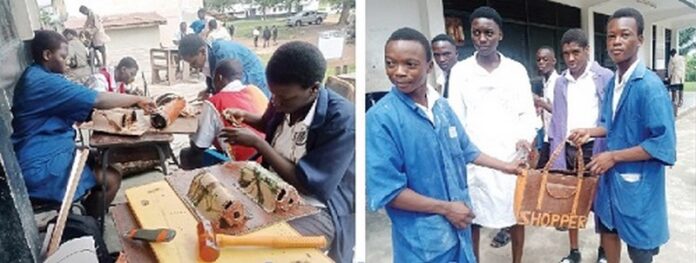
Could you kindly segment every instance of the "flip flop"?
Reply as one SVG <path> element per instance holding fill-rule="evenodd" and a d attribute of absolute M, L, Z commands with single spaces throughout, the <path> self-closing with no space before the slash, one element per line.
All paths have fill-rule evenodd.
<path fill-rule="evenodd" d="M 502 247 L 506 245 L 510 242 L 511 239 L 509 231 L 506 229 L 501 229 L 496 235 L 493 239 L 490 244 L 491 247 L 498 248 Z"/>

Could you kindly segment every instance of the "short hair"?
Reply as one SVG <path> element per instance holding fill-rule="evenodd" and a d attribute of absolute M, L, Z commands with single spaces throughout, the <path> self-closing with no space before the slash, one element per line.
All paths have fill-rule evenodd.
<path fill-rule="evenodd" d="M 220 61 L 216 63 L 214 75 L 221 74 L 225 79 L 232 80 L 240 80 L 243 75 L 243 67 L 239 61 L 235 59 L 225 59 Z"/>
<path fill-rule="evenodd" d="M 201 14 L 201 13 L 205 14 L 206 13 L 206 9 L 205 8 L 201 8 L 197 10 L 197 14 Z"/>
<path fill-rule="evenodd" d="M 65 29 L 62 33 L 64 37 L 67 37 L 68 35 L 72 35 L 76 37 L 78 36 L 78 34 L 76 30 L 72 29 L 67 28 L 69 29 Z"/>
<path fill-rule="evenodd" d="M 568 30 L 563 34 L 563 35 L 561 39 L 561 46 L 573 42 L 584 48 L 588 46 L 589 45 L 587 36 L 586 35 L 581 29 L 577 28 L 573 28 Z"/>
<path fill-rule="evenodd" d="M 188 24 L 184 21 L 183 21 L 179 23 L 179 26 L 183 26 L 182 25 L 186 26 Z"/>
<path fill-rule="evenodd" d="M 545 49 L 545 50 L 549 50 L 551 53 L 555 55 L 555 51 L 551 46 L 547 45 L 544 45 L 540 46 L 537 50 L 537 51 Z"/>
<path fill-rule="evenodd" d="M 389 42 L 401 40 L 409 41 L 413 41 L 417 42 L 423 47 L 427 62 L 432 62 L 432 51 L 430 41 L 420 32 L 412 28 L 406 27 L 402 28 L 398 29 L 391 34 L 386 43 L 389 44 Z"/>
<path fill-rule="evenodd" d="M 212 29 L 216 29 L 218 26 L 217 21 L 215 19 L 211 19 L 208 23 L 208 24 L 211 30 Z"/>
<path fill-rule="evenodd" d="M 89 11 L 89 7 L 88 9 L 85 5 L 81 5 L 79 8 L 79 11 L 82 12 L 87 12 Z"/>
<path fill-rule="evenodd" d="M 119 69 L 124 67 L 127 68 L 134 68 L 139 71 L 139 67 L 136 60 L 133 58 L 128 56 L 123 58 L 122 58 L 117 65 L 116 69 Z"/>
<path fill-rule="evenodd" d="M 33 60 L 38 63 L 43 61 L 43 52 L 46 50 L 55 51 L 61 48 L 61 43 L 68 43 L 66 38 L 62 35 L 55 31 L 49 30 L 36 30 L 33 39 L 31 42 L 30 47 Z"/>
<path fill-rule="evenodd" d="M 474 10 L 470 16 L 470 24 L 472 24 L 475 19 L 480 18 L 487 18 L 492 20 L 497 24 L 501 31 L 502 31 L 503 25 L 502 18 L 498 12 L 494 9 L 490 7 L 486 6 L 482 6 Z"/>
<path fill-rule="evenodd" d="M 274 52 L 267 64 L 266 71 L 266 76 L 269 83 L 280 84 L 298 84 L 304 88 L 309 88 L 317 82 L 321 82 L 324 78 L 327 66 L 326 61 L 319 49 L 315 46 L 309 43 L 300 41 L 293 41 L 282 45 Z"/>
<path fill-rule="evenodd" d="M 435 42 L 444 41 L 451 43 L 454 46 L 456 46 L 456 44 L 453 38 L 450 36 L 446 34 L 439 34 L 433 38 L 431 42 L 431 44 L 434 44 Z"/>
<path fill-rule="evenodd" d="M 633 8 L 628 7 L 626 8 L 622 8 L 615 11 L 609 19 L 608 21 L 615 19 L 626 17 L 630 17 L 635 19 L 637 25 L 638 35 L 643 35 L 644 27 L 644 20 L 642 14 L 637 10 Z"/>
<path fill-rule="evenodd" d="M 673 48 L 671 49 L 669 54 L 673 56 L 674 55 L 677 53 L 677 50 Z"/>
<path fill-rule="evenodd" d="M 206 43 L 199 35 L 195 34 L 188 34 L 181 38 L 178 49 L 179 53 L 182 57 L 189 57 L 195 55 L 201 47 L 205 47 Z"/>

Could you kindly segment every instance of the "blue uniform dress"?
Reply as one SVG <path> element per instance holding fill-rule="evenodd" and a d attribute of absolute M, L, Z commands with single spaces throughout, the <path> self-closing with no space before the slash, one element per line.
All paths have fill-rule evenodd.
<path fill-rule="evenodd" d="M 89 117 L 97 96 L 96 92 L 66 79 L 63 75 L 50 72 L 41 65 L 33 64 L 24 71 L 15 90 L 12 109 L 13 118 L 12 122 L 13 132 L 11 138 L 23 175 L 30 197 L 44 200 L 61 202 L 64 195 L 75 152 L 75 131 L 73 127 L 74 122 L 85 121 Z M 96 182 L 91 170 L 85 166 L 75 196 L 75 200 L 84 196 L 89 189 L 95 186 Z"/>
<path fill-rule="evenodd" d="M 667 242 L 669 238 L 665 194 L 665 165 L 673 165 L 676 159 L 674 118 L 670 99 L 659 77 L 640 63 L 630 77 L 621 95 L 613 118 L 612 104 L 615 86 L 614 80 L 610 81 L 601 113 L 600 125 L 607 129 L 606 139 L 608 150 L 613 151 L 625 149 L 640 145 L 652 158 L 645 161 L 618 163 L 599 178 L 594 207 L 594 212 L 608 229 L 615 229 L 621 239 L 630 246 L 641 249 L 653 249 Z"/>
<path fill-rule="evenodd" d="M 437 99 L 432 108 L 434 123 L 430 121 L 424 111 L 418 107 L 412 99 L 395 87 L 367 112 L 366 148 L 367 194 L 368 209 L 374 211 L 384 207 L 392 222 L 392 237 L 394 262 L 475 262 L 471 241 L 471 227 L 458 230 L 442 215 L 405 211 L 388 205 L 403 189 L 408 188 L 424 196 L 445 201 L 460 201 L 471 207 L 467 184 L 466 164 L 476 159 L 481 152 L 469 140 L 457 117 L 444 98 Z"/>
<path fill-rule="evenodd" d="M 328 255 L 337 262 L 352 262 L 355 243 L 355 110 L 354 105 L 338 94 L 325 88 L 321 88 L 318 95 L 315 114 L 307 134 L 306 147 L 306 153 L 295 166 L 301 185 L 326 205 L 335 229 L 335 236 Z M 278 127 L 286 117 L 284 113 L 276 111 L 271 102 L 262 119 L 266 125 L 266 141 L 271 144 Z"/>
<path fill-rule="evenodd" d="M 243 84 L 250 84 L 256 86 L 263 92 L 266 97 L 270 97 L 270 91 L 266 80 L 265 69 L 263 65 L 256 54 L 248 48 L 237 42 L 222 40 L 217 40 L 210 44 L 208 51 L 208 61 L 212 75 L 214 75 L 216 63 L 226 59 L 235 59 L 243 66 L 243 72 L 241 80 Z M 209 77 L 206 79 L 209 91 L 213 91 L 212 78 Z"/>
<path fill-rule="evenodd" d="M 206 21 L 201 19 L 197 19 L 199 20 L 196 20 L 190 24 L 190 27 L 196 35 L 202 32 L 206 25 Z"/>

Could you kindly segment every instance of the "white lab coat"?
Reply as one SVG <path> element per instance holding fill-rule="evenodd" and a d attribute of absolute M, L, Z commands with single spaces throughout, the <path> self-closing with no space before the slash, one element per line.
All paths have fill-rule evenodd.
<path fill-rule="evenodd" d="M 504 161 L 511 161 L 516 151 L 516 143 L 523 139 L 531 142 L 541 125 L 541 121 L 536 115 L 529 78 L 526 69 L 519 63 L 500 54 L 501 60 L 500 65 L 490 73 L 478 65 L 474 55 L 456 64 L 451 71 L 450 82 L 450 104 L 462 123 L 471 141 L 484 153 Z M 468 186 L 474 212 L 476 216 L 473 223 L 492 228 L 500 228 L 514 225 L 516 221 L 513 210 L 516 176 L 472 164 L 468 164 Z"/>

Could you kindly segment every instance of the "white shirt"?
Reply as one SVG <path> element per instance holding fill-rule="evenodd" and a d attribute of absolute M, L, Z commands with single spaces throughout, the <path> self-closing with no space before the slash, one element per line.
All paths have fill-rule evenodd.
<path fill-rule="evenodd" d="M 231 37 L 229 33 L 226 28 L 220 27 L 213 31 L 212 31 L 208 34 L 207 41 L 208 43 L 212 43 L 213 41 L 220 40 L 225 40 L 230 41 Z"/>
<path fill-rule="evenodd" d="M 597 95 L 597 90 L 594 81 L 594 73 L 590 72 L 591 62 L 588 62 L 584 72 L 576 80 L 567 69 L 563 75 L 568 81 L 567 90 L 566 89 L 567 113 L 566 118 L 567 122 L 566 129 L 566 134 L 571 134 L 570 131 L 579 128 L 595 127 L 597 124 L 597 119 L 599 112 L 599 99 Z"/>
<path fill-rule="evenodd" d="M 547 103 L 553 104 L 555 88 L 556 82 L 559 76 L 553 69 L 548 79 L 544 82 L 543 95 Z M 542 113 L 543 122 L 545 134 L 544 142 L 548 142 L 549 129 L 552 113 L 544 109 Z"/>
<path fill-rule="evenodd" d="M 205 61 L 202 69 L 201 70 L 202 72 L 206 77 L 213 78 L 208 59 L 209 59 L 209 54 L 208 56 L 209 49 L 210 48 L 206 47 L 205 52 L 205 56 L 206 60 Z"/>
<path fill-rule="evenodd" d="M 190 136 L 190 140 L 199 148 L 209 148 L 215 139 L 219 139 L 219 145 L 226 145 L 223 140 L 218 137 L 224 125 L 222 118 L 220 113 L 210 101 L 204 100 L 201 112 L 198 118 L 198 127 L 196 133 Z M 239 92 L 247 88 L 238 79 L 227 84 L 220 92 Z"/>
<path fill-rule="evenodd" d="M 614 86 L 612 105 L 612 119 L 615 117 L 616 113 L 617 106 L 625 86 L 630 78 L 632 74 L 639 62 L 637 59 L 626 71 L 623 75 L 619 75 L 618 67 L 615 75 L 614 82 Z M 619 82 L 619 76 L 621 76 L 621 80 Z"/>
<path fill-rule="evenodd" d="M 186 32 L 181 32 L 181 30 L 176 30 L 176 31 L 173 36 L 173 40 L 175 41 L 179 41 L 186 35 L 190 33 L 192 33 L 192 32 L 187 26 L 187 28 Z"/>
<path fill-rule="evenodd" d="M 306 154 L 306 144 L 309 130 L 315 115 L 318 98 L 317 97 L 303 120 L 290 125 L 290 114 L 285 114 L 283 122 L 278 126 L 271 144 L 274 150 L 280 154 L 283 157 L 295 164 Z M 315 197 L 301 194 L 305 202 L 313 206 L 325 208 L 326 206 L 317 199 Z"/>
<path fill-rule="evenodd" d="M 526 69 L 518 62 L 499 54 L 501 59 L 499 66 L 490 73 L 477 63 L 475 54 L 465 60 L 457 63 L 450 72 L 450 94 L 449 103 L 458 116 L 470 139 L 482 152 L 504 161 L 511 161 L 515 155 L 517 142 L 523 139 L 531 142 L 536 134 L 536 130 L 542 126 L 534 107 L 530 81 Z M 467 180 L 475 216 L 474 223 L 493 228 L 507 227 L 517 223 L 513 208 L 516 177 L 491 169 L 471 164 L 467 168 Z"/>
<path fill-rule="evenodd" d="M 435 103 L 440 96 L 438 92 L 432 87 L 428 84 L 426 96 L 427 103 L 427 107 L 418 103 L 415 103 L 418 107 L 420 109 L 424 112 L 429 121 L 433 124 L 434 124 L 434 118 L 433 107 Z"/>
<path fill-rule="evenodd" d="M 259 30 L 255 28 L 254 30 L 253 28 L 253 33 L 252 31 L 253 36 L 260 36 L 260 32 Z"/>

